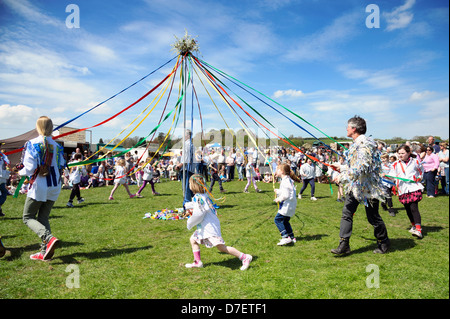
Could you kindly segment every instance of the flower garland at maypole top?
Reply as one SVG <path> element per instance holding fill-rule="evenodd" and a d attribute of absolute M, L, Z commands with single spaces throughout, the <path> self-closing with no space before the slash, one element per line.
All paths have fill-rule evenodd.
<path fill-rule="evenodd" d="M 189 35 L 186 29 L 185 28 L 185 33 L 184 37 L 180 39 L 175 35 L 174 35 L 177 41 L 171 45 L 172 49 L 170 50 L 174 50 L 181 56 L 185 56 L 192 52 L 199 53 L 199 46 L 197 40 L 196 42 L 197 35 L 194 39 Z"/>

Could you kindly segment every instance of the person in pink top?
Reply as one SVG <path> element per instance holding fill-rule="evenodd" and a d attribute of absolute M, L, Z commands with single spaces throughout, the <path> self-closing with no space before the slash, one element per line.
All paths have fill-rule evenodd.
<path fill-rule="evenodd" d="M 424 180 L 426 184 L 427 197 L 431 198 L 435 198 L 436 181 L 436 177 L 439 166 L 439 158 L 437 154 L 433 153 L 434 151 L 433 146 L 427 146 L 426 150 L 426 154 L 423 160 L 424 176 Z"/>

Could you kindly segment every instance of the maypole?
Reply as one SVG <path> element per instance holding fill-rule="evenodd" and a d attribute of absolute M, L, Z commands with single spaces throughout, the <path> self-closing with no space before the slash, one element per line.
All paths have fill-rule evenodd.
<path fill-rule="evenodd" d="M 185 59 L 183 62 L 183 70 L 182 74 L 183 78 L 183 88 L 185 95 L 184 93 L 183 104 L 183 138 L 182 136 L 183 144 L 183 154 L 182 158 L 184 158 L 183 163 L 183 198 L 185 197 L 186 191 L 186 161 L 187 157 L 185 145 L 186 133 L 186 102 L 187 82 L 185 76 L 187 69 L 187 64 Z"/>
<path fill-rule="evenodd" d="M 188 158 L 188 154 L 186 154 L 185 140 L 186 136 L 186 112 L 187 108 L 186 99 L 186 95 L 190 76 L 187 78 L 190 73 L 188 69 L 188 65 L 186 59 L 183 59 L 181 74 L 183 93 L 184 91 L 183 104 L 183 146 L 182 150 L 183 156 L 181 157 L 183 160 L 183 198 L 186 194 L 186 161 Z M 197 41 L 188 34 L 187 30 L 185 30 L 185 34 L 183 38 L 179 38 L 175 35 L 176 41 L 172 46 L 173 48 L 177 52 L 179 56 L 185 57 L 193 53 L 190 52 L 199 52 L 199 47 Z M 193 150 L 191 148 L 189 151 L 189 161 L 193 160 L 190 157 Z M 190 145 L 192 146 L 192 131 L 190 137 Z M 191 128 L 193 123 L 191 122 Z"/>

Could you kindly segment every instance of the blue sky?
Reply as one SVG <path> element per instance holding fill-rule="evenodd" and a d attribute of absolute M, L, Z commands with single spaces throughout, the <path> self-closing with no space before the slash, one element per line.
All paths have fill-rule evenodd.
<path fill-rule="evenodd" d="M 191 36 L 196 36 L 200 46 L 200 58 L 270 97 L 293 111 L 330 136 L 345 136 L 346 120 L 356 114 L 367 119 L 369 135 L 381 139 L 399 136 L 409 140 L 415 136 L 432 135 L 447 139 L 449 135 L 449 4 L 447 0 L 334 1 L 314 0 L 258 0 L 246 1 L 178 0 L 92 1 L 83 0 L 55 1 L 0 0 L 0 137 L 5 138 L 15 136 L 33 128 L 37 117 L 48 114 L 56 124 L 65 122 L 120 91 L 177 55 L 170 48 L 176 36 L 182 37 L 186 28 Z M 132 103 L 165 77 L 176 61 L 69 125 L 73 127 L 82 128 L 97 124 Z M 113 139 L 148 106 L 155 93 L 150 98 L 108 123 L 92 130 L 94 144 L 99 138 Z M 285 135 L 309 137 L 306 133 L 272 110 L 243 93 L 246 98 Z M 200 98 L 204 130 L 226 127 L 200 83 L 193 81 Z M 131 136 L 147 136 L 159 120 L 164 104 L 163 100 Z M 79 6 L 80 28 L 66 27 L 66 7 L 69 3 Z M 366 19 L 371 13 L 365 11 L 368 4 L 377 4 L 380 14 L 380 28 L 367 28 Z M 223 112 L 228 125 L 235 130 L 240 129 L 239 123 L 220 98 L 214 95 L 214 100 Z M 325 136 L 303 122 L 297 123 L 318 137 Z M 199 118 L 196 112 L 193 117 L 195 130 L 201 129 Z M 170 121 L 161 126 L 161 131 L 167 132 Z M 241 90 L 234 86 L 233 91 L 241 95 Z M 127 134 L 140 119 L 121 135 Z"/>

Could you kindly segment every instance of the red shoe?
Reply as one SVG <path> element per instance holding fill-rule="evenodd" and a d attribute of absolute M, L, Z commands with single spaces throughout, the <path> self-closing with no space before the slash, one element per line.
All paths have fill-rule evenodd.
<path fill-rule="evenodd" d="M 56 246 L 59 241 L 56 237 L 52 237 L 48 243 L 46 245 L 46 250 L 44 255 L 43 258 L 45 260 L 51 259 L 53 257 Z"/>
<path fill-rule="evenodd" d="M 43 257 L 42 253 L 38 252 L 39 253 L 36 253 L 32 255 L 30 255 L 30 259 L 33 260 L 39 260 L 44 261 L 44 255 Z"/>

